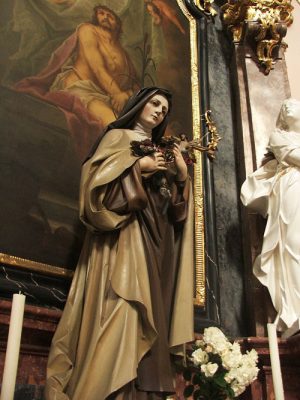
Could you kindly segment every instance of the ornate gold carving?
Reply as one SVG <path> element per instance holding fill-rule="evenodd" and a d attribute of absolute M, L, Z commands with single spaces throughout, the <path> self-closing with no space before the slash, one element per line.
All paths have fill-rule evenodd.
<path fill-rule="evenodd" d="M 247 0 L 245 1 L 240 0 L 236 1 L 230 0 L 220 8 L 223 12 L 223 20 L 224 24 L 228 27 L 228 30 L 232 33 L 234 42 L 238 42 L 241 40 L 243 29 L 243 24 L 246 18 L 247 14 Z"/>
<path fill-rule="evenodd" d="M 217 128 L 214 121 L 212 120 L 211 115 L 211 110 L 207 110 L 204 115 L 205 119 L 206 127 L 208 128 L 208 132 L 210 135 L 210 139 L 208 143 L 207 148 L 208 156 L 212 159 L 216 158 L 215 157 L 215 153 L 217 150 L 218 143 L 221 139 L 221 137 L 219 136 Z"/>
<path fill-rule="evenodd" d="M 214 0 L 196 0 L 196 2 L 195 3 L 198 8 L 207 15 L 213 16 L 217 14 L 216 10 L 212 7 L 212 3 L 214 3 Z"/>
<path fill-rule="evenodd" d="M 206 298 L 206 286 L 205 245 L 204 222 L 203 180 L 202 179 L 202 153 L 197 151 L 195 155 L 196 161 L 194 165 L 194 195 L 195 217 L 195 292 L 194 305 L 204 307 Z M 199 61 L 197 45 L 197 33 L 196 22 L 192 15 L 190 14 L 182 0 L 176 0 L 179 6 L 186 17 L 189 21 L 190 27 L 190 39 L 191 61 L 191 79 L 192 101 L 193 129 L 193 140 L 199 140 L 202 136 L 200 120 L 200 102 L 199 93 L 200 93 L 198 76 L 199 66 Z"/>
<path fill-rule="evenodd" d="M 4 253 L 0 253 L 0 262 L 6 265 L 13 266 L 17 267 L 21 269 L 24 269 L 53 276 L 64 277 L 70 279 L 73 277 L 73 271 L 69 270 L 68 269 L 50 265 L 43 263 L 33 261 L 10 255 Z"/>
<path fill-rule="evenodd" d="M 215 159 L 215 153 L 217 150 L 218 143 L 221 139 L 221 138 L 218 133 L 217 128 L 214 122 L 211 118 L 211 110 L 207 110 L 203 116 L 205 119 L 206 127 L 208 128 L 208 132 L 203 136 L 199 139 L 195 140 L 189 142 L 189 146 L 195 149 L 203 152 L 207 152 L 208 156 L 211 160 Z M 209 140 L 207 146 L 203 146 L 202 143 L 203 143 L 203 139 L 209 135 Z"/>
<path fill-rule="evenodd" d="M 241 42 L 246 35 L 250 38 L 254 38 L 254 42 L 256 42 L 255 50 L 258 62 L 263 67 L 265 75 L 268 74 L 275 64 L 275 60 L 278 56 L 278 52 L 279 48 L 285 49 L 287 46 L 282 40 L 286 33 L 287 28 L 293 21 L 291 0 L 260 0 L 256 1 L 250 0 L 229 0 L 226 4 L 222 6 L 223 16 L 224 23 L 232 33 L 234 42 Z"/>

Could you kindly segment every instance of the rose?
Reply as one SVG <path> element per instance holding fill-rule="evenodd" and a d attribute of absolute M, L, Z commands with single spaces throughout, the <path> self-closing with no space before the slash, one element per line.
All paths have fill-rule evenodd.
<path fill-rule="evenodd" d="M 237 384 L 242 386 L 246 386 L 250 384 L 251 384 L 252 381 L 256 379 L 258 373 L 258 369 L 256 366 L 252 366 L 247 363 L 246 364 L 242 364 L 238 367 L 237 368 L 233 368 L 226 374 L 224 378 L 227 382 L 231 384 L 231 386 Z"/>
<path fill-rule="evenodd" d="M 258 371 L 258 368 L 254 366 L 252 366 L 246 363 L 247 364 L 242 364 L 236 371 L 236 375 L 235 379 L 241 384 L 245 385 L 249 385 L 254 379 L 256 379 Z"/>
<path fill-rule="evenodd" d="M 204 373 L 206 377 L 210 377 L 214 376 L 214 375 L 218 369 L 218 364 L 209 362 L 209 363 L 201 365 L 201 371 Z"/>
<path fill-rule="evenodd" d="M 205 346 L 205 342 L 203 340 L 199 339 L 195 341 L 195 345 L 199 348 L 201 347 L 201 348 Z"/>
<path fill-rule="evenodd" d="M 257 377 L 258 371 L 257 365 L 258 357 L 255 349 L 242 355 L 240 345 L 237 341 L 232 344 L 225 336 L 221 330 L 215 327 L 205 328 L 202 340 L 197 340 L 195 344 L 196 348 L 192 355 L 191 359 L 198 370 L 195 374 L 196 379 L 191 380 L 192 373 L 187 374 L 185 379 L 192 382 L 186 388 L 185 392 L 186 398 L 194 394 L 194 399 L 198 400 L 203 397 L 201 390 L 212 383 L 220 386 L 219 391 L 220 398 L 225 398 L 226 394 L 228 399 L 238 396 L 245 391 L 246 387 L 252 383 Z M 229 395 L 229 389 L 233 390 Z"/>
<path fill-rule="evenodd" d="M 215 350 L 214 349 L 212 346 L 208 345 L 205 346 L 205 350 L 207 353 L 211 353 Z"/>
<path fill-rule="evenodd" d="M 247 351 L 246 355 L 243 355 L 244 362 L 248 362 L 251 365 L 255 367 L 258 361 L 258 356 L 257 352 L 253 349 L 249 352 Z"/>
<path fill-rule="evenodd" d="M 237 355 L 231 352 L 228 352 L 223 355 L 222 356 L 222 364 L 225 369 L 230 370 L 231 368 L 235 368 L 238 367 L 239 364 L 241 359 L 241 354 L 239 355 Z"/>
<path fill-rule="evenodd" d="M 242 360 L 242 355 L 240 351 L 240 345 L 236 342 L 232 344 L 230 348 L 221 355 L 222 363 L 223 367 L 228 370 L 238 367 L 240 363 Z"/>
<path fill-rule="evenodd" d="M 204 364 L 208 362 L 209 358 L 208 354 L 200 348 L 196 350 L 192 353 L 193 364 L 197 366 L 197 365 Z"/>
<path fill-rule="evenodd" d="M 231 344 L 227 339 L 221 330 L 215 327 L 209 327 L 204 330 L 204 332 L 203 339 L 206 344 L 210 345 L 213 349 L 213 353 L 218 354 L 222 354 L 220 353 L 224 352 L 230 348 Z"/>
<path fill-rule="evenodd" d="M 203 338 L 204 342 L 209 344 L 213 344 L 217 341 L 224 340 L 222 341 L 227 341 L 226 337 L 225 336 L 221 330 L 216 327 L 209 327 L 204 330 L 204 333 Z"/>
<path fill-rule="evenodd" d="M 234 391 L 235 397 L 238 396 L 244 392 L 246 388 L 246 386 L 238 384 L 239 383 L 235 383 L 231 385 L 232 390 Z"/>

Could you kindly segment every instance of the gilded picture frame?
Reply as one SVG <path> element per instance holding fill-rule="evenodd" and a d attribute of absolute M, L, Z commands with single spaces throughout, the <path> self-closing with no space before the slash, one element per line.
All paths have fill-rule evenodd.
<path fill-rule="evenodd" d="M 99 2 L 94 0 L 48 0 L 42 4 L 36 0 L 17 0 L 7 5 L 2 15 L 3 32 L 0 45 L 5 58 L 0 68 L 1 78 L 1 161 L 1 176 L 0 223 L 2 231 L 0 235 L 0 260 L 2 264 L 40 273 L 71 279 L 84 235 L 84 229 L 78 218 L 78 197 L 81 160 L 74 144 L 74 136 L 70 135 L 68 121 L 61 104 L 24 90 L 24 79 L 38 75 L 46 68 L 55 52 L 81 24 L 89 23 L 94 8 Z M 101 4 L 111 8 L 120 18 L 122 25 L 122 44 L 141 78 L 138 85 L 150 85 L 154 83 L 168 88 L 173 92 L 174 100 L 170 134 L 184 133 L 191 139 L 201 138 L 199 66 L 197 22 L 188 9 L 185 1 L 155 0 L 149 1 L 137 0 L 112 1 L 102 0 Z M 205 306 L 205 251 L 202 164 L 202 152 L 197 152 L 193 171 L 195 204 L 195 304 L 201 307 Z M 85 149 L 92 145 L 92 136 Z M 133 29 L 133 21 L 138 22 Z"/>

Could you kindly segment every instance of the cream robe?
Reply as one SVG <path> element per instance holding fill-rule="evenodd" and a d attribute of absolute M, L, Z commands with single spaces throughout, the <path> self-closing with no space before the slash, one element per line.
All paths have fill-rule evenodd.
<path fill-rule="evenodd" d="M 261 255 L 256 260 L 254 264 L 254 273 L 261 282 L 269 290 L 273 304 L 280 317 L 279 328 L 284 329 L 290 327 L 300 319 L 300 132 L 287 132 L 276 130 L 270 137 L 269 146 L 276 158 L 248 176 L 242 187 L 241 194 L 241 199 L 244 205 L 252 208 L 268 218 L 265 230 Z"/>
<path fill-rule="evenodd" d="M 131 140 L 142 140 L 146 138 L 136 131 L 116 129 L 110 131 L 105 135 L 93 157 L 83 165 L 80 195 L 80 215 L 88 230 L 80 259 L 72 283 L 65 309 L 53 340 L 48 362 L 47 379 L 45 394 L 47 400 L 101 400 L 137 377 L 137 365 L 153 344 L 157 334 L 153 319 L 147 266 L 139 224 L 134 211 L 124 215 L 120 215 L 105 208 L 103 201 L 106 191 L 107 184 L 113 181 L 136 162 L 137 158 L 131 154 L 130 144 Z M 169 340 L 170 351 L 176 354 L 182 353 L 182 344 L 194 339 L 193 328 L 193 207 L 190 195 L 187 218 L 181 237 L 176 245 L 178 269 L 176 291 Z"/>

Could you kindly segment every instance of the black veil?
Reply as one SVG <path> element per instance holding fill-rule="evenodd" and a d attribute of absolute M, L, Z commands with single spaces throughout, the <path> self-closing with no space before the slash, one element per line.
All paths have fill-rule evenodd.
<path fill-rule="evenodd" d="M 84 163 L 91 158 L 94 154 L 100 142 L 106 133 L 107 132 L 113 129 L 131 129 L 135 122 L 137 116 L 144 106 L 153 95 L 158 94 L 165 96 L 168 101 L 169 105 L 168 112 L 161 124 L 156 127 L 152 130 L 152 138 L 153 142 L 157 143 L 163 136 L 167 126 L 168 125 L 169 115 L 172 105 L 172 97 L 171 93 L 167 90 L 162 88 L 156 87 L 147 87 L 142 89 L 132 96 L 129 99 L 120 114 L 118 119 L 109 124 L 99 136 L 86 159 L 85 158 Z"/>

